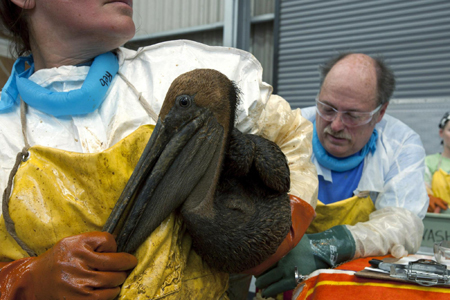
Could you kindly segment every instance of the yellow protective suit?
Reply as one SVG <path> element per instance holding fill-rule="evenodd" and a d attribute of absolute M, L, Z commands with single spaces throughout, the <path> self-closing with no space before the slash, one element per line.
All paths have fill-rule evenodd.
<path fill-rule="evenodd" d="M 100 231 L 107 219 L 129 178 L 153 130 L 153 126 L 147 125 L 139 128 L 133 133 L 105 151 L 94 154 L 84 154 L 46 148 L 37 146 L 30 148 L 28 161 L 22 162 L 16 174 L 8 210 L 18 237 L 23 242 L 38 256 L 54 245 L 59 240 L 65 237 L 91 231 Z M 151 235 L 138 249 L 135 254 L 139 263 L 123 284 L 119 299 L 228 299 L 225 293 L 228 283 L 228 274 L 210 269 L 191 248 L 191 238 L 185 231 L 181 217 L 173 212 Z M 8 233 L 2 216 L 0 227 L 0 261 L 9 261 L 29 256 Z"/>
<path fill-rule="evenodd" d="M 319 201 L 318 202 L 316 208 L 316 217 L 309 227 L 306 233 L 310 234 L 324 231 L 337 225 L 354 225 L 359 222 L 364 222 L 369 220 L 369 216 L 375 209 L 372 201 L 369 196 L 362 198 L 354 195 L 353 197 L 340 201 L 326 205 Z"/>
<path fill-rule="evenodd" d="M 431 186 L 434 197 L 435 196 L 440 198 L 449 204 L 450 204 L 450 174 L 449 174 L 440 168 L 433 174 L 432 179 Z"/>

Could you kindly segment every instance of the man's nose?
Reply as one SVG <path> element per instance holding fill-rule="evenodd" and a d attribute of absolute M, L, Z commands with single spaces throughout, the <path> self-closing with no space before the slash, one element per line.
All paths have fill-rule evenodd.
<path fill-rule="evenodd" d="M 335 117 L 333 121 L 331 123 L 331 129 L 336 132 L 343 130 L 345 127 L 345 126 L 342 121 L 342 113 L 338 112 L 337 112 Z"/>

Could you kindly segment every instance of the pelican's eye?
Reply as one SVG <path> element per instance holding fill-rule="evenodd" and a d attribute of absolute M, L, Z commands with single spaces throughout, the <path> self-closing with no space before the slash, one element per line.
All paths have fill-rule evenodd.
<path fill-rule="evenodd" d="M 189 95 L 179 95 L 181 96 L 177 96 L 176 101 L 179 106 L 183 108 L 187 108 L 191 106 L 192 102 L 192 97 Z"/>

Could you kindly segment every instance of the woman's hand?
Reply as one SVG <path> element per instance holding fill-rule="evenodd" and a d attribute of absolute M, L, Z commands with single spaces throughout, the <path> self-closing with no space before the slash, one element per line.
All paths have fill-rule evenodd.
<path fill-rule="evenodd" d="M 8 264 L 0 271 L 0 282 L 2 299 L 34 299 L 38 300 L 67 299 L 91 299 L 108 300 L 113 299 L 120 293 L 120 288 L 127 276 L 127 271 L 135 267 L 137 263 L 137 259 L 132 254 L 116 252 L 116 242 L 111 234 L 103 232 L 90 232 L 62 239 L 46 252 L 38 257 L 24 259 L 22 264 L 16 264 L 15 268 L 8 268 Z M 5 270 L 7 274 L 2 274 Z M 8 279 L 8 275 L 13 276 Z"/>
<path fill-rule="evenodd" d="M 443 210 L 447 210 L 448 209 L 448 205 L 445 201 L 440 198 L 429 194 L 429 203 L 428 212 L 435 213 L 440 213 L 442 209 Z"/>

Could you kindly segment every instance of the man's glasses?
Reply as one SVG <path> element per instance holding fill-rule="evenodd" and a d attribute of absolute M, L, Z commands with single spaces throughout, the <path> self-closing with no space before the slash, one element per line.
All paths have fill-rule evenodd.
<path fill-rule="evenodd" d="M 343 124 L 349 127 L 355 127 L 363 125 L 369 123 L 372 119 L 374 114 L 379 111 L 382 105 L 379 105 L 377 108 L 370 112 L 345 111 L 339 111 L 334 108 L 333 107 L 322 102 L 316 97 L 316 110 L 323 119 L 328 122 L 332 122 L 337 116 L 339 112 L 341 115 L 341 120 Z"/>

